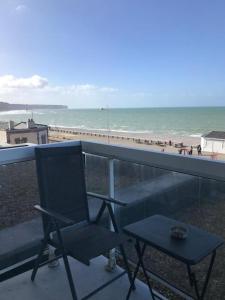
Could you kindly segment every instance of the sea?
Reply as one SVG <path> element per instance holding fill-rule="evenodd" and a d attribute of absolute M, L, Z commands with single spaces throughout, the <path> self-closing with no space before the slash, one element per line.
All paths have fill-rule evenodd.
<path fill-rule="evenodd" d="M 83 109 L 47 109 L 28 111 L 16 111 L 0 112 L 0 121 L 6 121 L 13 120 L 16 122 L 25 121 L 29 118 L 33 117 L 36 122 L 58 127 L 75 128 L 79 130 L 106 131 L 114 132 L 129 136 L 130 134 L 144 136 L 152 135 L 159 136 L 199 137 L 204 134 L 213 130 L 225 131 L 225 107 L 179 107 L 173 108 L 115 108 Z"/>

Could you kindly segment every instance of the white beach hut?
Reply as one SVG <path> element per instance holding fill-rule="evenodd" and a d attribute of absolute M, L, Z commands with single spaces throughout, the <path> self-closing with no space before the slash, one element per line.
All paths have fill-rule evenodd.
<path fill-rule="evenodd" d="M 203 151 L 215 153 L 220 153 L 225 154 L 225 131 L 213 131 L 209 133 L 202 136 L 201 139 L 201 147 Z"/>

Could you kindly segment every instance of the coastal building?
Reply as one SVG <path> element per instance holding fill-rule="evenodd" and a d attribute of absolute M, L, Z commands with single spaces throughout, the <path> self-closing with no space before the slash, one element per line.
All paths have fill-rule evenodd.
<path fill-rule="evenodd" d="M 19 144 L 29 143 L 40 144 L 44 144 L 48 143 L 48 127 L 47 125 L 39 124 L 35 123 L 33 119 L 28 119 L 28 121 L 26 122 L 22 122 L 15 124 L 14 121 L 4 122 L 0 122 L 0 145 L 4 146 L 10 144 L 14 144 L 12 145 Z"/>
<path fill-rule="evenodd" d="M 201 144 L 202 150 L 206 152 L 219 153 L 225 154 L 225 131 L 213 131 L 209 133 L 202 136 L 201 139 Z"/>

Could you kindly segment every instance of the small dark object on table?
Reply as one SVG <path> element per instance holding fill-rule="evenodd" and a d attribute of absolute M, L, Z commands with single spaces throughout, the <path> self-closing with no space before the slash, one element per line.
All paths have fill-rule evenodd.
<path fill-rule="evenodd" d="M 178 225 L 180 224 L 173 226 L 170 228 L 170 234 L 171 238 L 173 238 L 179 240 L 183 240 L 187 238 L 188 237 L 188 233 L 189 231 L 187 227 L 186 226 Z"/>

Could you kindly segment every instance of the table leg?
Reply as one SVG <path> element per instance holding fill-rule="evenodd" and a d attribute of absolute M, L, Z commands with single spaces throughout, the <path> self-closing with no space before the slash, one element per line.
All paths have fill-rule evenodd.
<path fill-rule="evenodd" d="M 216 251 L 214 251 L 211 257 L 210 263 L 206 276 L 203 286 L 202 291 L 200 294 L 199 289 L 196 277 L 194 272 L 191 271 L 191 269 L 190 265 L 187 265 L 188 273 L 190 284 L 192 286 L 194 286 L 196 295 L 198 300 L 203 300 L 205 295 L 206 290 L 208 286 L 209 281 L 212 270 L 216 255 Z"/>
<path fill-rule="evenodd" d="M 191 269 L 190 265 L 187 265 L 188 273 L 190 284 L 193 288 L 194 285 L 195 292 L 198 300 L 202 298 L 200 298 L 199 290 L 196 278 L 195 273 L 191 271 Z"/>
<path fill-rule="evenodd" d="M 201 298 L 199 299 L 203 300 L 208 284 L 212 270 L 216 255 L 216 251 L 214 251 L 212 255 L 208 271 L 206 277 L 203 288 L 201 295 Z"/>
<path fill-rule="evenodd" d="M 129 299 L 131 292 L 134 286 L 135 280 L 141 264 L 140 259 L 138 254 L 138 262 L 135 269 L 133 279 L 132 277 L 132 282 L 131 282 L 128 293 L 126 299 L 127 300 Z M 145 248 L 146 250 L 146 246 L 145 243 L 141 251 L 141 256 L 145 255 L 144 254 Z M 136 239 L 136 243 L 135 247 L 137 251 L 136 245 L 137 246 L 138 241 Z"/>
<path fill-rule="evenodd" d="M 143 255 L 143 253 L 142 253 L 139 241 L 137 241 L 136 247 L 136 251 L 137 251 L 141 267 L 142 267 L 145 278 L 147 282 L 147 284 L 149 288 L 149 290 L 153 300 L 155 299 L 151 286 L 149 281 L 149 277 L 147 273 L 142 259 Z"/>

